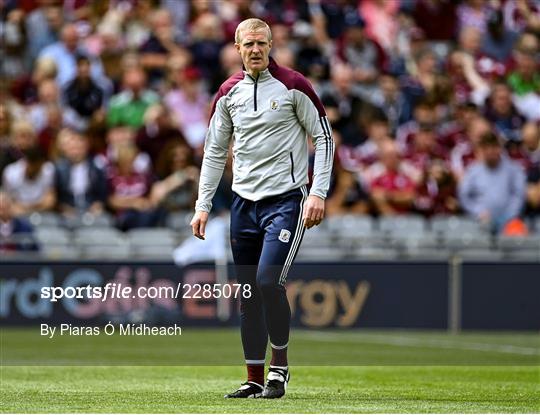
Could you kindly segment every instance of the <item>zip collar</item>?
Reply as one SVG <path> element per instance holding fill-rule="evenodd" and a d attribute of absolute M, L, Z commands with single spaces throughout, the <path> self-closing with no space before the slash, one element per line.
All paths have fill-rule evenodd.
<path fill-rule="evenodd" d="M 264 81 L 271 78 L 271 74 L 270 71 L 278 67 L 277 63 L 275 61 L 272 57 L 269 57 L 269 64 L 265 70 L 261 71 L 260 71 L 257 78 L 254 78 L 246 71 L 244 66 L 242 66 L 242 67 L 244 74 L 244 79 L 251 83 L 254 83 Z"/>

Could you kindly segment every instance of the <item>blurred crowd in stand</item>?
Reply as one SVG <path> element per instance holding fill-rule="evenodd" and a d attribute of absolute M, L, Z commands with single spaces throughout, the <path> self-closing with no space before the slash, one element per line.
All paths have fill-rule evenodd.
<path fill-rule="evenodd" d="M 171 212 L 192 210 L 197 194 L 198 178 L 212 98 L 223 81 L 243 67 L 233 42 L 236 24 L 248 17 L 260 17 L 270 24 L 273 34 L 272 56 L 280 63 L 306 75 L 324 102 L 336 141 L 335 166 L 327 204 L 327 215 L 349 214 L 394 215 L 413 213 L 429 216 L 440 214 L 467 214 L 500 233 L 510 223 L 540 212 L 540 0 L 169 0 L 1 0 L 0 5 L 0 73 L 0 168 L 1 186 L 0 233 L 27 231 L 25 219 L 34 212 L 55 211 L 67 218 L 83 214 L 112 214 L 119 230 L 162 225 Z M 227 211 L 230 201 L 231 159 L 214 200 L 214 212 Z"/>

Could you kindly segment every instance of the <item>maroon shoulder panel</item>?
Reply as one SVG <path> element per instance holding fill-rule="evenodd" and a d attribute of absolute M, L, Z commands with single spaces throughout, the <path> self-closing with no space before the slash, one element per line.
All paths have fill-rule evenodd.
<path fill-rule="evenodd" d="M 210 115 L 210 120 L 215 112 L 216 105 L 219 99 L 224 96 L 228 94 L 233 87 L 245 77 L 243 71 L 239 71 L 234 74 L 225 81 L 221 86 L 215 96 L 213 102 Z"/>
<path fill-rule="evenodd" d="M 324 117 L 326 113 L 323 105 L 310 83 L 303 75 L 298 72 L 288 68 L 280 66 L 276 63 L 274 59 L 270 57 L 269 70 L 272 76 L 285 85 L 289 90 L 294 89 L 301 91 L 308 96 L 317 109 L 319 116 Z"/>

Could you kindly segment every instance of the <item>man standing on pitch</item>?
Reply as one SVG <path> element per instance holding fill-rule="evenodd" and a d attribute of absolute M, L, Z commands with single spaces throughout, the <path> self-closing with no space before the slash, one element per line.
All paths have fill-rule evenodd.
<path fill-rule="evenodd" d="M 324 202 L 329 185 L 333 161 L 334 145 L 325 111 L 309 82 L 298 72 L 279 66 L 269 55 L 273 43 L 269 26 L 260 19 L 252 18 L 241 22 L 236 29 L 235 45 L 242 58 L 244 70 L 232 76 L 220 87 L 214 102 L 206 140 L 199 187 L 199 195 L 191 224 L 194 236 L 203 239 L 213 197 L 225 166 L 230 141 L 233 137 L 233 200 L 231 208 L 231 244 L 239 284 L 250 284 L 252 294 L 249 298 L 241 297 L 241 335 L 249 379 L 236 391 L 225 396 L 229 398 L 247 398 L 251 397 L 278 398 L 284 395 L 289 378 L 287 354 L 291 313 L 284 286 L 288 271 L 298 251 L 305 229 L 319 224 L 324 218 Z M 307 136 L 311 137 L 315 147 L 315 158 L 312 185 L 308 196 L 308 149 Z M 269 336 L 272 355 L 266 384 L 263 388 L 265 356 Z"/>

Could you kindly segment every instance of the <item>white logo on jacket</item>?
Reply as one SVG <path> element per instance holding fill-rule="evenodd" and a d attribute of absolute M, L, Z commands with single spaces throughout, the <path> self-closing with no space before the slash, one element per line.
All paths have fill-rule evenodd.
<path fill-rule="evenodd" d="M 275 111 L 279 110 L 279 101 L 277 100 L 271 100 L 270 103 L 270 109 L 274 111 Z"/>
<path fill-rule="evenodd" d="M 278 238 L 281 242 L 288 243 L 290 239 L 291 233 L 289 230 L 283 229 L 282 229 Z"/>

